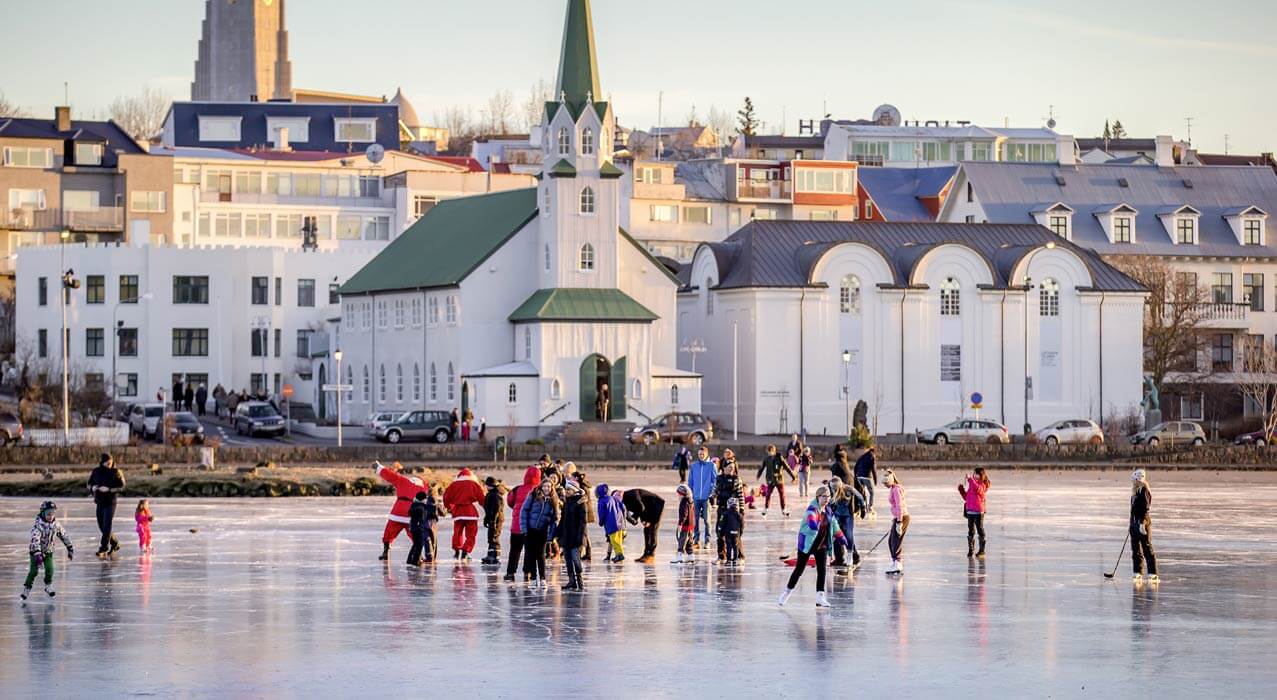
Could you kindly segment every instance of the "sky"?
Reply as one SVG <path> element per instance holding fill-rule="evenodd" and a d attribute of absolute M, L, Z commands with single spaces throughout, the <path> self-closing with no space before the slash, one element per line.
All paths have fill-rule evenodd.
<path fill-rule="evenodd" d="M 1172 135 L 1191 140 L 1202 151 L 1243 153 L 1277 150 L 1277 132 L 1269 125 L 1277 104 L 1272 75 L 1277 75 L 1277 3 L 1270 0 L 1075 0 L 1066 3 L 1035 0 L 809 0 L 787 3 L 770 0 L 594 0 L 594 19 L 602 84 L 623 125 L 640 128 L 682 122 L 693 109 L 703 118 L 712 107 L 733 114 L 750 95 L 768 132 L 796 133 L 799 119 L 868 117 L 879 103 L 895 104 L 906 119 L 969 120 L 982 125 L 1041 126 L 1053 112 L 1060 132 L 1082 137 L 1099 135 L 1106 119 L 1120 119 L 1132 136 Z M 565 0 L 287 0 L 294 87 L 390 96 L 401 86 L 425 122 L 452 105 L 469 106 L 477 116 L 491 94 L 507 90 L 521 103 L 539 80 L 554 81 Z M 0 57 L 0 94 L 35 114 L 49 114 L 63 99 L 64 80 L 76 114 L 102 114 L 113 99 L 153 86 L 176 99 L 188 99 L 205 2 L 198 0 L 0 0 L 0 15 L 9 27 Z"/>

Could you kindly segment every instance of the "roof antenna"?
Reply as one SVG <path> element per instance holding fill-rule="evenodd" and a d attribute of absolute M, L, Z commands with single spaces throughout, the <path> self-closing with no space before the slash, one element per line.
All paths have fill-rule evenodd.
<path fill-rule="evenodd" d="M 1226 133 L 1224 136 L 1224 154 L 1228 156 L 1230 148 L 1229 149 L 1230 143 L 1229 134 Z"/>
<path fill-rule="evenodd" d="M 1187 129 L 1187 141 L 1190 145 L 1192 144 L 1191 133 L 1192 123 L 1195 117 L 1189 116 L 1185 118 Z"/>
<path fill-rule="evenodd" d="M 63 105 L 69 105 L 69 83 L 66 81 L 64 81 L 64 100 Z"/>

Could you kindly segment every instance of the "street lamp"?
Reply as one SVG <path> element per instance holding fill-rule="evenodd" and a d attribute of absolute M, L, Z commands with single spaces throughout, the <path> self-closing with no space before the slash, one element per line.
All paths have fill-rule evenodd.
<path fill-rule="evenodd" d="M 700 337 L 688 339 L 684 341 L 680 348 L 680 352 L 691 354 L 691 371 L 695 374 L 696 360 L 697 355 L 705 352 L 708 350 Z"/>
<path fill-rule="evenodd" d="M 60 269 L 63 270 L 61 280 L 61 303 L 62 325 L 61 331 L 62 369 L 62 397 L 64 445 L 69 443 L 69 359 L 68 336 L 68 322 L 67 307 L 71 290 L 79 288 L 80 282 L 74 276 L 74 270 L 65 268 L 65 244 L 70 238 L 70 232 L 65 230 L 60 233 Z"/>
<path fill-rule="evenodd" d="M 1029 317 L 1030 295 L 1032 288 L 1032 277 L 1028 274 L 1029 264 L 1032 259 L 1043 248 L 1035 248 L 1026 258 L 1024 265 L 1025 272 L 1024 281 L 1025 298 L 1024 305 L 1024 339 L 1023 343 L 1024 359 L 1024 424 L 1023 429 L 1026 436 L 1032 432 L 1031 423 L 1029 417 L 1029 403 L 1032 387 L 1029 372 L 1029 353 L 1028 349 L 1029 335 Z M 1045 244 L 1045 249 L 1052 251 L 1056 244 L 1052 241 Z"/>
<path fill-rule="evenodd" d="M 117 302 L 113 310 L 113 318 L 114 340 L 112 362 L 112 399 L 113 405 L 118 399 L 118 391 L 119 377 L 117 369 L 117 360 L 119 353 L 120 338 L 123 322 L 118 320 L 118 311 L 123 304 L 136 304 L 153 298 L 153 293 L 147 292 L 138 297 Z"/>
<path fill-rule="evenodd" d="M 336 398 L 337 443 L 337 447 L 342 447 L 343 443 L 342 414 L 342 393 L 341 388 L 342 380 L 341 365 L 343 357 L 343 350 L 337 349 L 334 353 L 334 357 L 336 365 L 336 378 L 334 383 L 337 385 Z"/>
<path fill-rule="evenodd" d="M 844 395 L 845 410 L 846 416 L 846 435 L 851 436 L 851 423 L 849 401 L 849 369 L 851 357 L 851 352 L 845 349 L 842 353 L 842 359 L 844 370 L 844 378 L 842 390 Z"/>

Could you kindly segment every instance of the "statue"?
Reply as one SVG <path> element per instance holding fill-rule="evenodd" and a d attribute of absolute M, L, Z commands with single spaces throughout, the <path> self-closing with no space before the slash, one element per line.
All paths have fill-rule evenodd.
<path fill-rule="evenodd" d="M 853 416 L 853 424 L 857 426 L 863 426 L 867 427 L 867 404 L 862 400 L 858 400 L 855 406 Z"/>
<path fill-rule="evenodd" d="M 1141 403 L 1145 411 L 1160 411 L 1160 399 L 1158 390 L 1151 376 L 1144 376 L 1144 397 Z"/>

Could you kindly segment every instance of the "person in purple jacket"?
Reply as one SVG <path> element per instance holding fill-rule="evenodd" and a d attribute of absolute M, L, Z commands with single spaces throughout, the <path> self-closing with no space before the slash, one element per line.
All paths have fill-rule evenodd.
<path fill-rule="evenodd" d="M 612 562 L 620 562 L 624 560 L 623 544 L 625 533 L 625 509 L 620 491 L 610 492 L 607 483 L 597 485 L 595 492 L 597 500 L 598 519 L 605 532 L 610 551 L 607 559 Z"/>

